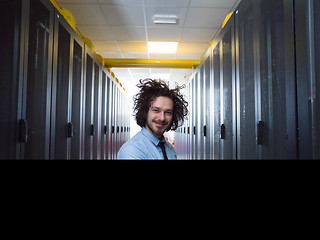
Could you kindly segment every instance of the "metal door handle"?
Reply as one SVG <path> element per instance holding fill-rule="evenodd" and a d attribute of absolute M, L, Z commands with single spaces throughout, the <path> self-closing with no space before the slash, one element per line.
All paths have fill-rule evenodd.
<path fill-rule="evenodd" d="M 26 120 L 22 119 L 19 122 L 19 127 L 20 131 L 19 136 L 19 140 L 17 140 L 21 143 L 27 143 L 28 141 L 28 124 Z"/>
<path fill-rule="evenodd" d="M 222 124 L 221 127 L 220 133 L 220 137 L 221 139 L 225 139 L 226 137 L 226 129 L 225 124 Z"/>
<path fill-rule="evenodd" d="M 257 124 L 257 143 L 258 145 L 262 145 L 263 143 L 263 134 L 264 126 L 264 122 L 260 121 Z"/>
<path fill-rule="evenodd" d="M 70 121 L 67 126 L 67 138 L 73 138 L 74 134 L 73 129 L 73 125 Z"/>
<path fill-rule="evenodd" d="M 94 136 L 95 134 L 95 129 L 94 125 L 91 125 L 91 136 Z"/>

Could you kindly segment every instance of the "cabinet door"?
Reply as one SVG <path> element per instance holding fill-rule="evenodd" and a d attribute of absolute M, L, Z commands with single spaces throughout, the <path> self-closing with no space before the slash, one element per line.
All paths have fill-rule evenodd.
<path fill-rule="evenodd" d="M 92 138 L 94 135 L 94 130 L 92 115 L 93 108 L 92 104 L 93 92 L 93 59 L 88 52 L 87 54 L 86 52 L 86 63 L 85 68 L 86 72 L 85 79 L 85 95 L 84 116 L 84 159 L 88 160 L 93 158 L 92 157 L 92 148 L 93 150 L 92 142 Z"/>
<path fill-rule="evenodd" d="M 28 140 L 24 147 L 23 156 L 22 158 L 31 159 L 49 159 L 50 124 L 51 87 L 52 71 L 53 25 L 54 8 L 49 1 L 35 0 L 30 2 L 29 26 L 28 28 L 29 38 L 27 42 L 28 48 L 28 56 L 26 81 L 24 82 L 23 113 L 23 117 L 28 124 Z"/>
<path fill-rule="evenodd" d="M 205 117 L 205 109 L 204 105 L 205 101 L 205 85 L 204 66 L 203 64 L 200 68 L 198 82 L 198 95 L 197 93 L 198 99 L 198 126 L 198 153 L 198 159 L 204 159 L 205 153 L 205 139 L 204 135 Z"/>
<path fill-rule="evenodd" d="M 102 71 L 102 80 L 101 97 L 102 95 L 101 104 L 101 132 L 100 130 L 101 138 L 101 159 L 104 160 L 106 159 L 107 139 L 107 117 L 106 119 L 107 111 L 107 75 L 105 71 L 103 69 Z"/>
<path fill-rule="evenodd" d="M 238 10 L 237 8 L 236 23 L 236 35 L 237 69 L 237 93 L 238 101 L 237 103 L 238 107 L 237 116 L 238 122 L 237 155 L 238 159 L 258 159 L 258 149 L 256 139 L 256 129 L 258 101 L 256 97 L 257 78 L 255 69 L 257 69 L 257 62 L 255 57 L 256 51 L 255 47 L 257 43 L 255 38 L 256 20 L 255 7 L 256 9 L 256 1 L 243 1 Z"/>
<path fill-rule="evenodd" d="M 320 130 L 319 126 L 320 114 L 320 82 L 319 43 L 320 37 L 319 18 L 320 3 L 316 0 L 300 0 L 295 2 L 295 19 L 296 27 L 295 32 L 300 34 L 296 34 L 296 49 L 297 83 L 298 105 L 299 146 L 299 159 L 320 159 Z"/>
<path fill-rule="evenodd" d="M 212 110 L 211 112 L 212 107 L 211 98 L 211 53 L 207 58 L 205 62 L 204 75 L 204 106 L 203 110 L 204 118 L 204 124 L 203 128 L 204 142 L 204 147 L 205 145 L 204 152 L 204 158 L 207 159 L 213 158 L 211 156 L 211 136 L 212 138 L 211 131 L 211 118 Z"/>
<path fill-rule="evenodd" d="M 295 74 L 294 47 L 293 14 L 293 2 L 289 0 L 264 0 L 260 1 L 259 28 L 260 32 L 259 37 L 259 53 L 256 60 L 260 60 L 260 71 L 259 84 L 260 91 L 256 93 L 261 100 L 261 112 L 256 134 L 258 143 L 261 147 L 259 157 L 263 159 L 293 159 L 297 158 L 296 133 L 297 128 L 296 123 L 296 97 Z"/>
<path fill-rule="evenodd" d="M 101 104 L 100 97 L 100 67 L 99 63 L 95 61 L 94 64 L 94 82 L 93 87 L 94 85 L 94 92 L 93 90 L 94 96 L 93 95 L 94 100 L 93 105 L 94 106 L 93 113 L 93 124 L 95 131 L 95 133 L 93 137 L 93 159 L 100 159 L 101 139 L 99 119 L 100 119 L 100 102 Z"/>
<path fill-rule="evenodd" d="M 24 46 L 24 28 L 21 26 L 25 20 L 21 21 L 22 11 L 22 1 L 16 1 L 9 0 L 1 2 L 1 7 L 6 10 L 0 16 L 1 41 L 0 50 L 1 57 L 0 60 L 0 128 L 1 135 L 0 142 L 0 159 L 20 159 L 20 144 L 17 142 L 26 142 L 26 122 L 21 121 L 21 129 L 24 133 L 21 132 L 19 138 L 19 121 L 21 118 L 21 96 L 23 68 Z"/>
<path fill-rule="evenodd" d="M 221 119 L 221 90 L 220 86 L 221 80 L 220 81 L 221 76 L 220 71 L 221 67 L 220 60 L 220 42 L 218 42 L 218 44 L 214 47 L 213 52 L 213 65 L 212 63 L 213 69 L 213 144 L 213 158 L 217 160 L 220 159 L 221 152 L 220 145 L 220 141 Z"/>
<path fill-rule="evenodd" d="M 72 87 L 72 105 L 71 121 L 73 129 L 73 135 L 71 143 L 71 159 L 75 160 L 78 159 L 82 159 L 81 152 L 83 147 L 83 143 L 82 139 L 83 133 L 81 126 L 82 126 L 83 96 L 83 72 L 84 46 L 83 42 L 79 39 L 75 37 L 73 48 L 73 64 Z"/>
<path fill-rule="evenodd" d="M 68 128 L 72 127 L 67 123 L 71 123 L 69 113 L 71 100 L 69 92 L 71 85 L 72 68 L 71 67 L 71 37 L 72 39 L 71 29 L 61 15 L 57 11 L 56 15 L 57 15 L 55 27 L 54 61 L 53 72 L 52 98 L 51 135 L 51 159 L 70 159 L 70 152 L 71 136 L 68 136 Z"/>
<path fill-rule="evenodd" d="M 222 62 L 221 71 L 222 75 L 221 82 L 222 97 L 221 106 L 221 127 L 222 131 L 221 134 L 222 159 L 236 159 L 236 119 L 235 112 L 236 108 L 235 103 L 235 77 L 234 40 L 234 16 L 232 16 L 229 21 L 227 25 L 225 26 L 221 35 L 221 64 Z"/>
<path fill-rule="evenodd" d="M 116 109 L 115 105 L 116 93 L 116 88 L 115 83 L 112 79 L 111 82 L 111 93 L 112 93 L 110 97 L 111 99 L 111 110 L 109 114 L 110 114 L 111 118 L 111 143 L 110 141 L 111 146 L 110 150 L 111 158 L 109 159 L 114 160 L 115 158 L 116 154 L 115 145 L 116 147 L 115 140 L 116 142 L 115 138 L 116 134 L 115 133 L 115 123 L 116 125 L 115 118 L 115 113 Z"/>
<path fill-rule="evenodd" d="M 197 125 L 197 86 L 197 75 L 193 77 L 192 82 L 192 131 L 191 129 L 192 135 L 192 158 L 193 160 L 197 159 L 197 151 L 196 153 L 197 147 L 196 135 L 197 131 L 196 127 Z"/>
<path fill-rule="evenodd" d="M 108 75 L 107 82 L 107 94 L 108 92 L 107 99 L 107 159 L 110 160 L 112 159 L 112 96 L 113 98 L 112 89 L 112 81 L 110 77 Z"/>

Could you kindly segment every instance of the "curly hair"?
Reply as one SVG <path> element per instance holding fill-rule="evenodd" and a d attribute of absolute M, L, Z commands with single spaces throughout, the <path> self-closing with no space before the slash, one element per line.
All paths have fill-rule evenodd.
<path fill-rule="evenodd" d="M 174 131 L 179 127 L 183 125 L 185 119 L 188 114 L 188 103 L 185 101 L 183 96 L 179 91 L 185 87 L 185 85 L 179 86 L 177 84 L 175 88 L 170 90 L 167 84 L 162 80 L 155 80 L 147 78 L 138 82 L 140 82 L 137 86 L 140 90 L 140 92 L 134 96 L 134 111 L 137 124 L 141 127 L 145 127 L 147 120 L 147 115 L 152 102 L 158 97 L 167 97 L 171 99 L 174 103 L 173 116 L 173 120 L 171 125 L 167 131 L 173 130 Z"/>

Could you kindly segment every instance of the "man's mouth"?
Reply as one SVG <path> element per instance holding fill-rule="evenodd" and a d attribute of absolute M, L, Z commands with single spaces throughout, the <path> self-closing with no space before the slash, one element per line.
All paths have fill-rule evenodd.
<path fill-rule="evenodd" d="M 159 126 L 162 126 L 163 127 L 167 125 L 167 123 L 159 122 L 154 121 L 155 124 Z"/>

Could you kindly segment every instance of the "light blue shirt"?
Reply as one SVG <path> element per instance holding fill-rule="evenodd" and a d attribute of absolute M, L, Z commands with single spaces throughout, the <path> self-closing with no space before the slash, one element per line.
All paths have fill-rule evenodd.
<path fill-rule="evenodd" d="M 160 140 L 153 135 L 147 130 L 143 127 L 142 130 L 124 144 L 121 148 L 118 153 L 117 160 L 165 160 L 161 149 L 158 145 Z M 173 146 L 163 138 L 160 142 L 165 142 L 165 147 L 168 160 L 177 160 L 177 156 Z"/>

